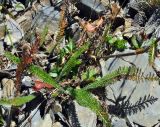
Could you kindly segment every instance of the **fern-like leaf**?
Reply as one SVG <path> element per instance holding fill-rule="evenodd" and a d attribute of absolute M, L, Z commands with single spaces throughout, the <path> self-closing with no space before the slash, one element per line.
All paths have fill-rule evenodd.
<path fill-rule="evenodd" d="M 18 57 L 17 57 L 10 52 L 6 51 L 4 54 L 4 57 L 5 55 L 8 59 L 17 64 L 21 62 L 20 58 Z"/>
<path fill-rule="evenodd" d="M 111 84 L 123 78 L 130 80 L 136 81 L 138 82 L 146 80 L 152 81 L 155 80 L 159 80 L 159 79 L 156 75 L 149 73 L 151 74 L 146 74 L 146 75 L 143 73 L 141 69 L 131 66 L 128 67 L 124 66 L 125 67 L 120 67 L 116 70 L 106 75 L 99 80 L 89 84 L 82 89 L 88 90 L 90 89 L 94 89 L 98 87 L 103 87 L 107 85 Z"/>
<path fill-rule="evenodd" d="M 77 90 L 73 90 L 72 94 L 73 98 L 74 96 L 75 98 L 80 105 L 84 106 L 89 108 L 93 111 L 99 116 L 101 117 L 103 121 L 107 126 L 107 127 L 111 127 L 111 126 L 108 115 L 105 111 L 104 113 L 104 111 L 100 104 L 97 100 L 97 99 L 92 96 L 92 94 L 84 90 L 80 89 L 75 89 Z"/>
<path fill-rule="evenodd" d="M 44 82 L 49 84 L 56 88 L 60 88 L 60 85 L 47 73 L 39 67 L 35 65 L 31 65 L 29 68 L 29 71 L 36 76 L 43 80 Z"/>
<path fill-rule="evenodd" d="M 29 71 L 40 78 L 41 79 L 45 82 L 52 85 L 57 88 L 61 87 L 60 86 L 49 74 L 44 71 L 39 67 L 34 65 L 32 65 L 29 67 Z M 15 63 L 18 63 L 16 64 L 20 63 L 20 58 L 17 57 L 9 52 L 5 52 L 5 56 L 9 59 Z"/>
<path fill-rule="evenodd" d="M 58 77 L 58 80 L 60 80 L 62 76 L 67 75 L 72 69 L 73 68 L 77 65 L 77 60 L 78 62 L 77 58 L 84 52 L 88 49 L 89 45 L 89 43 L 88 43 L 84 44 L 84 45 L 80 47 L 81 48 L 77 50 L 70 58 L 67 62 L 62 69 L 62 71 L 60 73 Z"/>
<path fill-rule="evenodd" d="M 0 105 L 7 105 L 20 106 L 34 99 L 36 97 L 32 95 L 28 95 L 28 96 L 17 97 L 12 99 L 6 99 L 8 98 L 2 99 L 0 101 Z"/>
<path fill-rule="evenodd" d="M 83 88 L 83 89 L 87 90 L 92 89 L 94 89 L 98 87 L 103 87 L 109 84 L 113 83 L 118 80 L 119 77 L 123 75 L 126 75 L 130 73 L 130 74 L 134 74 L 136 70 L 136 68 L 134 67 L 120 67 L 119 69 L 114 71 L 109 74 L 108 74 L 100 79 L 101 80 L 96 81 L 92 83 L 91 83 Z"/>

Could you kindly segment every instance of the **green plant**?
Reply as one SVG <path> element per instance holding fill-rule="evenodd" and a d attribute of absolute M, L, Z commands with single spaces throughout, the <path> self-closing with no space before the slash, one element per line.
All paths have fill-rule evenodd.
<path fill-rule="evenodd" d="M 127 48 L 126 46 L 127 42 L 127 41 L 123 39 L 118 37 L 114 37 L 110 35 L 106 36 L 106 43 L 110 44 L 108 45 L 114 46 L 112 47 L 118 50 L 123 50 Z"/>
<path fill-rule="evenodd" d="M 74 98 L 75 96 L 75 98 L 80 105 L 90 108 L 92 111 L 96 112 L 97 115 L 101 117 L 103 121 L 106 125 L 107 127 L 111 127 L 110 120 L 109 122 L 109 117 L 106 111 L 104 111 L 104 110 L 101 106 L 99 102 L 98 102 L 96 98 L 94 98 L 92 94 L 87 91 L 80 89 L 76 89 L 72 91 L 71 94 Z"/>
<path fill-rule="evenodd" d="M 36 97 L 32 95 L 28 95 L 28 96 L 17 97 L 12 99 L 5 98 L 0 100 L 0 104 L 3 105 L 7 105 L 20 106 L 34 99 Z"/>
<path fill-rule="evenodd" d="M 149 55 L 148 60 L 150 65 L 153 65 L 154 63 L 155 58 L 156 48 L 157 44 L 155 39 L 154 38 L 150 40 L 151 42 L 151 43 L 148 53 L 148 57 Z"/>
<path fill-rule="evenodd" d="M 142 71 L 142 70 L 133 66 L 128 66 L 130 67 L 123 66 L 125 67 L 120 67 L 116 70 L 107 74 L 103 77 L 97 81 L 94 82 L 89 84 L 82 89 L 86 90 L 95 89 L 99 87 L 103 87 L 107 85 L 112 84 L 118 80 L 119 80 L 125 77 L 125 78 L 139 82 L 140 81 L 149 80 L 153 81 L 151 80 L 159 80 L 159 78 L 153 74 L 149 74 L 151 73 L 145 75 Z"/>
<path fill-rule="evenodd" d="M 107 127 L 111 127 L 110 121 L 107 113 L 102 106 L 101 106 L 99 101 L 93 95 L 90 91 L 90 90 L 95 89 L 99 87 L 104 87 L 113 83 L 123 78 L 125 78 L 131 80 L 138 81 L 136 82 L 147 80 L 158 80 L 160 79 L 156 76 L 152 74 L 144 74 L 141 69 L 137 68 L 133 66 L 129 67 L 121 67 L 118 69 L 95 81 L 93 81 L 84 87 L 79 89 L 68 86 L 65 87 L 61 86 L 60 81 L 66 78 L 67 78 L 67 76 L 77 64 L 77 62 L 82 54 L 86 51 L 88 50 L 90 44 L 89 43 L 85 43 L 85 44 L 72 54 L 68 60 L 63 66 L 57 78 L 54 79 L 47 73 L 42 69 L 36 65 L 30 64 L 28 69 L 27 70 L 31 72 L 34 75 L 38 77 L 44 82 L 49 84 L 53 86 L 53 88 L 57 89 L 57 93 L 52 96 L 53 97 L 63 94 L 66 94 L 73 98 L 77 100 L 77 102 L 81 105 L 89 108 L 97 114 L 103 121 Z M 11 100 L 0 100 L 1 105 L 2 104 L 11 104 L 17 106 L 19 106 L 33 99 L 33 98 L 30 94 L 29 96 L 23 97 L 18 97 Z M 21 62 L 21 60 L 17 57 L 6 51 L 5 56 L 7 57 L 17 64 Z M 95 73 L 95 72 L 90 70 L 91 74 L 87 72 L 83 74 L 84 81 L 86 79 L 92 79 L 92 78 Z"/>
<path fill-rule="evenodd" d="M 87 80 L 91 80 L 92 81 L 96 80 L 95 76 L 98 72 L 96 68 L 88 68 L 86 71 L 81 74 L 81 77 L 83 81 Z"/>
<path fill-rule="evenodd" d="M 63 59 L 68 55 L 71 55 L 74 51 L 75 47 L 74 43 L 72 39 L 69 39 L 69 40 L 68 44 L 63 47 L 60 51 L 59 60 L 60 62 L 58 63 L 63 63 Z"/>
<path fill-rule="evenodd" d="M 80 89 L 79 90 L 75 89 L 69 90 L 70 87 L 69 87 L 66 89 L 65 89 L 58 83 L 48 74 L 37 66 L 31 64 L 28 70 L 33 74 L 38 77 L 46 83 L 53 85 L 53 87 L 58 89 L 58 93 L 66 93 L 70 95 L 77 100 L 77 102 L 83 106 L 89 107 L 92 110 L 97 113 L 98 116 L 100 116 L 107 126 L 108 127 L 110 127 L 110 122 L 108 118 L 108 116 L 106 112 L 104 112 L 102 107 L 98 101 L 98 100 L 93 97 L 90 93 L 84 90 Z M 63 68 L 61 72 L 61 74 L 65 73 L 66 75 L 75 65 L 76 64 L 72 61 L 76 61 L 79 56 L 83 54 L 82 53 L 88 49 L 89 45 L 90 44 L 86 43 L 78 50 L 74 53 L 68 61 Z M 9 104 L 17 106 L 19 106 L 33 99 L 31 95 L 24 97 L 18 97 L 11 100 L 6 100 L 4 99 L 0 100 L 1 104 Z M 5 55 L 10 57 L 7 58 L 10 58 L 13 62 L 18 63 L 20 62 L 20 59 L 11 54 L 7 52 L 6 51 Z"/>
<path fill-rule="evenodd" d="M 137 40 L 136 36 L 134 34 L 131 39 L 131 42 L 135 49 L 141 48 L 140 47 L 139 45 L 140 45 L 138 41 Z"/>
<path fill-rule="evenodd" d="M 62 76 L 66 75 L 77 65 L 81 63 L 80 59 L 79 61 L 78 58 L 79 56 L 88 49 L 89 45 L 89 43 L 87 43 L 82 46 L 74 53 L 73 54 L 67 62 L 67 64 L 66 62 L 60 73 L 57 79 L 59 80 L 63 77 Z"/>

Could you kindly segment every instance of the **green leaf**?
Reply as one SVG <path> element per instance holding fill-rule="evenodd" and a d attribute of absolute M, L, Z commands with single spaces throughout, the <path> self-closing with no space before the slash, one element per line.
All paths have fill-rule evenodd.
<path fill-rule="evenodd" d="M 70 37 L 69 39 L 69 43 L 66 47 L 68 48 L 70 52 L 73 52 L 73 50 L 75 46 L 73 41 Z"/>
<path fill-rule="evenodd" d="M 131 38 L 131 42 L 136 49 L 140 48 L 138 44 L 138 42 L 136 36 L 135 35 Z"/>
<path fill-rule="evenodd" d="M 154 63 L 156 50 L 156 44 L 157 46 L 156 41 L 155 39 L 151 39 L 151 43 L 150 41 L 151 44 L 149 50 L 148 57 L 149 65 L 151 65 L 151 67 Z"/>
<path fill-rule="evenodd" d="M 116 70 L 111 72 L 110 73 L 105 75 L 105 76 L 94 82 L 89 84 L 82 89 L 87 90 L 89 90 L 94 89 L 100 87 L 104 87 L 113 83 L 123 78 L 130 80 L 132 80 L 138 82 L 146 80 L 151 81 L 157 81 L 160 79 L 155 75 L 150 73 L 148 74 L 144 74 L 144 72 L 142 72 L 142 70 L 133 66 L 128 66 L 130 67 L 123 66 L 125 67 L 120 67 Z"/>
<path fill-rule="evenodd" d="M 115 45 L 115 47 L 119 50 L 123 50 L 127 47 L 126 46 L 127 41 L 123 39 L 117 39 L 117 40 L 114 45 Z"/>
<path fill-rule="evenodd" d="M 112 45 L 116 42 L 117 38 L 110 35 L 106 36 L 106 42 L 107 42 Z"/>
<path fill-rule="evenodd" d="M 49 84 L 56 88 L 60 88 L 60 85 L 46 72 L 39 67 L 35 65 L 31 65 L 29 68 L 29 71 L 36 76 L 43 80 L 44 82 Z"/>
<path fill-rule="evenodd" d="M 21 11 L 25 9 L 25 6 L 21 3 L 17 3 L 15 6 L 15 11 Z"/>
<path fill-rule="evenodd" d="M 73 89 L 72 95 L 77 101 L 81 106 L 87 107 L 93 111 L 99 116 L 101 117 L 103 121 L 107 126 L 107 127 L 111 127 L 111 126 L 108 115 L 103 109 L 97 99 L 92 96 L 92 94 L 84 90 L 80 89 L 75 89 L 74 91 Z"/>
<path fill-rule="evenodd" d="M 94 89 L 99 87 L 103 87 L 107 85 L 111 84 L 116 81 L 118 77 L 123 75 L 123 76 L 125 75 L 132 74 L 136 73 L 137 69 L 134 67 L 120 67 L 120 68 L 106 75 L 97 81 L 94 82 L 89 84 L 82 89 L 86 89 L 84 90 Z"/>
<path fill-rule="evenodd" d="M 96 78 L 94 77 L 97 73 L 97 69 L 95 68 L 90 68 L 85 72 L 84 72 L 80 75 L 82 75 L 81 78 L 82 76 L 82 80 L 91 80 Z"/>
<path fill-rule="evenodd" d="M 67 64 L 66 62 L 60 73 L 58 77 L 58 80 L 60 80 L 62 76 L 66 75 L 70 72 L 71 72 L 72 69 L 78 64 L 80 64 L 80 61 L 76 59 L 80 56 L 80 55 L 88 49 L 89 45 L 89 43 L 87 43 L 85 44 L 78 49 L 70 58 L 67 62 Z"/>
<path fill-rule="evenodd" d="M 10 52 L 6 51 L 4 54 L 4 57 L 5 55 L 8 59 L 17 64 L 20 63 L 20 59 L 21 58 L 17 57 Z"/>
<path fill-rule="evenodd" d="M 117 38 L 116 37 L 112 37 L 108 42 L 109 42 L 109 44 L 113 45 L 117 40 Z"/>
<path fill-rule="evenodd" d="M 50 71 L 49 75 L 54 78 L 55 78 L 59 75 L 57 73 L 51 72 Z"/>
<path fill-rule="evenodd" d="M 0 105 L 7 105 L 20 106 L 34 99 L 36 97 L 32 95 L 28 95 L 28 96 L 17 97 L 12 99 L 6 99 L 8 98 L 2 99 L 0 101 Z"/>
<path fill-rule="evenodd" d="M 60 85 L 47 73 L 39 67 L 35 65 L 31 65 L 29 68 L 29 71 L 33 74 L 37 76 L 45 82 L 49 84 L 53 85 L 53 87 L 58 88 L 60 88 Z M 14 55 L 9 52 L 5 52 L 5 56 L 15 63 L 18 64 L 20 61 L 20 59 Z"/>

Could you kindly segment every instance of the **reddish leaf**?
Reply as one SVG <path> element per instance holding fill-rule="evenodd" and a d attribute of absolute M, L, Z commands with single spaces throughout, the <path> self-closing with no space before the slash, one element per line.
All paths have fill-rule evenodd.
<path fill-rule="evenodd" d="M 89 32 L 95 32 L 97 29 L 98 28 L 101 26 L 104 21 L 104 17 L 102 17 L 95 22 L 97 23 L 91 23 L 87 21 L 82 20 L 81 23 L 82 27 L 85 28 L 86 31 Z"/>
<path fill-rule="evenodd" d="M 34 80 L 35 84 L 33 88 L 36 92 L 37 91 L 43 89 L 43 88 L 52 89 L 54 87 L 52 85 L 45 83 L 41 81 L 36 80 L 35 82 Z"/>

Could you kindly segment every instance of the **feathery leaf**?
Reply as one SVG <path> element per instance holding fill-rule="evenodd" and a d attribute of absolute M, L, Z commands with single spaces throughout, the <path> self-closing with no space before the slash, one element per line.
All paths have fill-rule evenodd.
<path fill-rule="evenodd" d="M 17 97 L 12 99 L 6 99 L 8 98 L 2 99 L 0 101 L 0 105 L 7 105 L 20 106 L 30 101 L 36 97 L 32 95 L 28 95 L 28 96 Z"/>
<path fill-rule="evenodd" d="M 147 80 L 151 81 L 155 80 L 159 80 L 159 79 L 156 75 L 152 74 L 146 74 L 145 76 L 141 69 L 131 66 L 128 67 L 124 66 L 125 67 L 120 67 L 116 70 L 106 75 L 99 80 L 89 84 L 82 89 L 88 90 L 90 89 L 94 89 L 98 87 L 103 87 L 107 85 L 111 84 L 123 78 L 125 78 L 129 80 L 138 81 L 142 81 Z"/>
<path fill-rule="evenodd" d="M 21 61 L 19 57 L 17 57 L 10 52 L 6 51 L 4 54 L 8 59 L 17 64 L 21 62 L 19 61 Z"/>
<path fill-rule="evenodd" d="M 88 49 L 89 45 L 89 43 L 88 43 L 84 44 L 84 45 L 80 47 L 81 48 L 77 50 L 70 58 L 67 62 L 62 69 L 62 70 L 59 75 L 58 78 L 58 80 L 60 80 L 62 76 L 67 75 L 72 69 L 73 68 L 78 64 L 80 64 L 78 63 L 80 62 L 76 59 L 84 52 Z M 77 64 L 77 62 L 77 60 L 78 62 Z"/>
<path fill-rule="evenodd" d="M 104 111 L 97 99 L 92 96 L 92 94 L 84 90 L 80 89 L 75 89 L 77 90 L 73 90 L 72 94 L 80 105 L 84 106 L 89 108 L 93 111 L 99 116 L 101 117 L 103 121 L 107 126 L 107 127 L 111 127 L 111 126 L 108 115 L 105 111 L 104 113 Z"/>
<path fill-rule="evenodd" d="M 60 88 L 60 85 L 47 73 L 39 67 L 35 65 L 31 65 L 29 68 L 29 71 L 36 76 L 37 76 L 41 79 L 46 83 L 50 84 L 54 87 L 56 88 Z"/>

